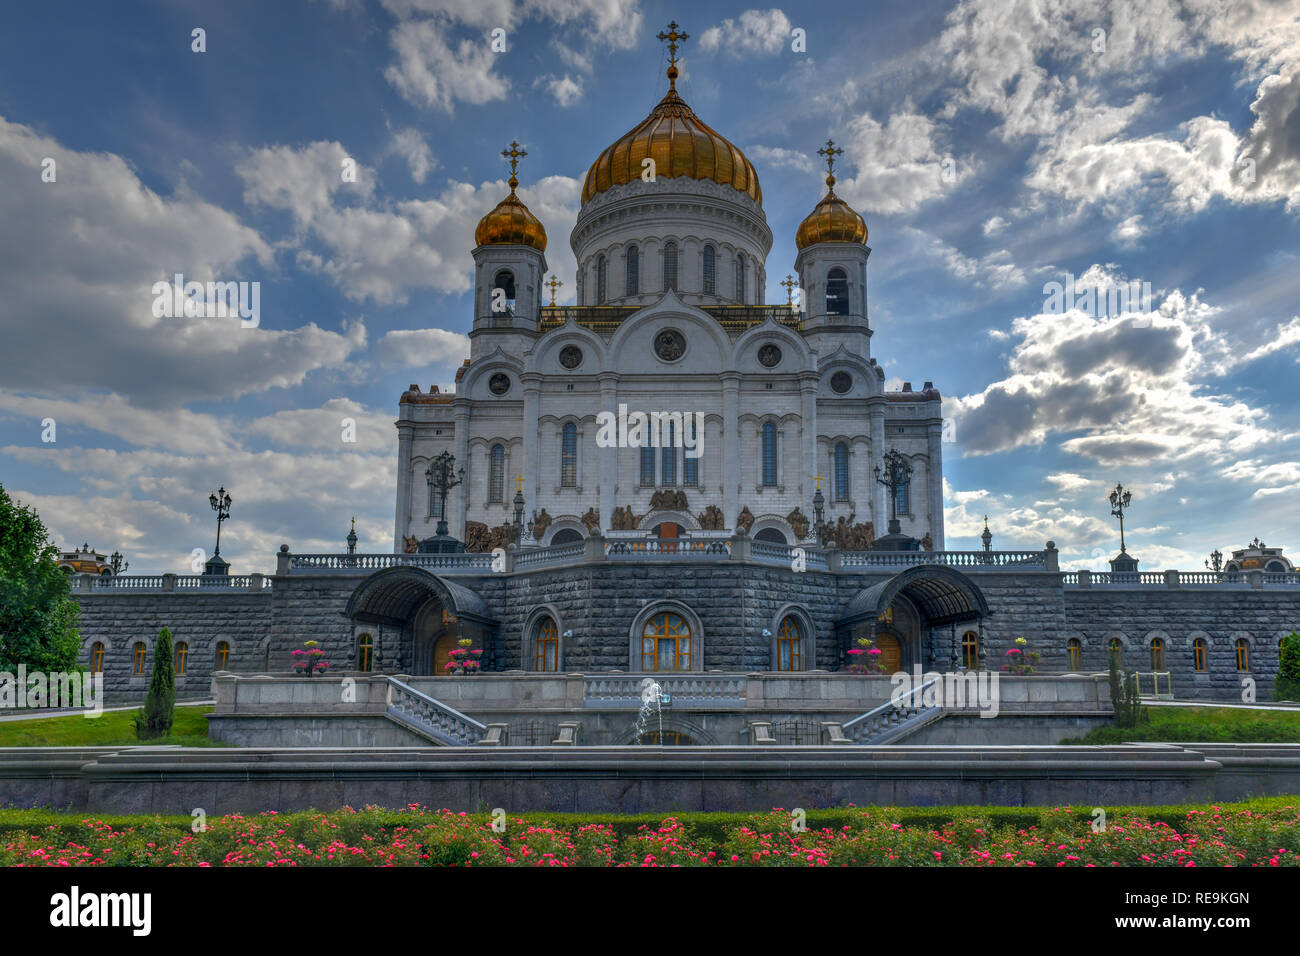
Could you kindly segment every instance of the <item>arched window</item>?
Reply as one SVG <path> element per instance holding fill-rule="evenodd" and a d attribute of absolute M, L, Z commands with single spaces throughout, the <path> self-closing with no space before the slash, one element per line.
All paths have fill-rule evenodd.
<path fill-rule="evenodd" d="M 678 273 L 678 248 L 675 241 L 668 241 L 663 248 L 663 290 L 676 290 Z"/>
<path fill-rule="evenodd" d="M 714 294 L 715 290 L 715 251 L 711 245 L 705 245 L 703 252 L 703 292 L 706 294 Z"/>
<path fill-rule="evenodd" d="M 761 434 L 762 485 L 766 487 L 776 486 L 778 482 L 777 430 L 775 424 L 769 421 L 763 424 Z"/>
<path fill-rule="evenodd" d="M 133 647 L 133 676 L 142 676 L 145 671 L 146 645 L 141 642 L 136 642 Z"/>
<path fill-rule="evenodd" d="M 1108 650 L 1110 658 L 1114 660 L 1116 668 L 1122 668 L 1123 664 L 1123 647 L 1119 638 L 1113 638 L 1109 641 Z"/>
<path fill-rule="evenodd" d="M 230 650 L 228 642 L 224 641 L 219 641 L 216 647 L 216 670 L 227 670 Z"/>
<path fill-rule="evenodd" d="M 1207 646 L 1204 638 L 1196 638 L 1193 642 L 1193 658 L 1194 670 L 1198 672 L 1203 672 L 1207 670 Z"/>
<path fill-rule="evenodd" d="M 104 644 L 101 642 L 96 642 L 92 645 L 90 658 L 91 674 L 98 674 L 103 672 L 104 652 Z"/>
<path fill-rule="evenodd" d="M 968 670 L 978 670 L 979 656 L 979 639 L 976 631 L 967 631 L 962 635 L 961 643 L 962 667 Z"/>
<path fill-rule="evenodd" d="M 778 630 L 777 639 L 777 671 L 797 671 L 802 670 L 802 633 L 800 625 L 797 619 L 791 615 L 783 619 Z"/>
<path fill-rule="evenodd" d="M 655 462 L 654 449 L 646 444 L 640 450 L 640 486 L 649 487 L 655 485 Z"/>
<path fill-rule="evenodd" d="M 538 623 L 535 635 L 535 669 L 539 671 L 558 672 L 559 646 L 558 630 L 555 621 L 549 616 L 543 616 Z"/>
<path fill-rule="evenodd" d="M 359 636 L 357 654 L 357 670 L 363 672 L 370 672 L 373 667 L 374 638 L 370 633 L 364 633 Z"/>
<path fill-rule="evenodd" d="M 584 540 L 583 535 L 575 529 L 569 528 L 564 528 L 554 533 L 550 541 L 550 546 L 555 546 L 578 543 Z"/>
<path fill-rule="evenodd" d="M 428 485 L 429 491 L 429 502 L 428 511 L 429 517 L 436 518 L 440 518 L 444 516 L 441 514 L 442 502 L 440 495 L 431 481 Z"/>
<path fill-rule="evenodd" d="M 684 618 L 672 612 L 662 612 L 651 617 L 644 625 L 642 637 L 642 657 L 641 666 L 643 671 L 690 671 L 692 654 L 690 626 Z"/>
<path fill-rule="evenodd" d="M 901 516 L 910 514 L 910 480 L 906 480 L 895 489 L 895 502 L 896 514 Z"/>
<path fill-rule="evenodd" d="M 597 281 L 596 304 L 601 305 L 605 303 L 607 299 L 607 262 L 606 258 L 603 254 L 598 257 L 597 264 Z"/>
<path fill-rule="evenodd" d="M 742 253 L 737 255 L 736 264 L 736 273 L 735 296 L 738 303 L 745 303 L 745 273 L 746 267 L 744 254 Z"/>
<path fill-rule="evenodd" d="M 843 269 L 837 267 L 830 270 L 827 276 L 826 307 L 826 313 L 833 315 L 847 315 L 849 311 L 849 303 L 847 278 Z"/>
<path fill-rule="evenodd" d="M 1236 667 L 1238 671 L 1245 671 L 1249 670 L 1249 653 L 1248 642 L 1246 638 L 1242 637 L 1237 639 L 1235 643 L 1236 659 Z"/>
<path fill-rule="evenodd" d="M 669 421 L 667 434 L 664 439 L 665 445 L 662 450 L 662 460 L 660 482 L 665 485 L 675 485 L 677 472 L 677 454 L 678 450 L 676 446 L 677 437 L 675 433 L 676 422 Z"/>
<path fill-rule="evenodd" d="M 1082 669 L 1082 652 L 1081 643 L 1078 638 L 1072 638 L 1067 642 L 1068 662 L 1068 668 L 1075 671 Z"/>
<path fill-rule="evenodd" d="M 783 546 L 787 546 L 789 544 L 785 535 L 779 528 L 769 527 L 760 530 L 752 536 L 754 540 Z"/>
<path fill-rule="evenodd" d="M 489 479 L 489 503 L 500 503 L 504 501 L 504 473 L 505 451 L 503 444 L 492 445 L 490 456 Z"/>
<path fill-rule="evenodd" d="M 1165 649 L 1163 639 L 1158 637 L 1152 639 L 1150 648 L 1151 660 L 1151 667 L 1153 671 L 1164 671 L 1164 655 Z"/>
<path fill-rule="evenodd" d="M 188 646 L 187 642 L 177 642 L 174 647 L 174 664 L 176 676 L 185 676 L 188 659 Z"/>
<path fill-rule="evenodd" d="M 628 248 L 626 255 L 626 295 L 630 296 L 638 294 L 639 284 L 639 252 L 637 246 L 633 245 Z"/>
<path fill-rule="evenodd" d="M 576 487 L 577 457 L 577 435 L 576 424 L 569 422 L 564 425 L 562 430 L 560 483 L 562 487 Z"/>
<path fill-rule="evenodd" d="M 684 453 L 683 458 L 683 481 L 686 486 L 699 486 L 699 457 Z M 690 416 L 689 433 L 689 441 L 690 449 L 694 452 L 702 451 L 699 441 L 697 421 L 697 416 Z"/>
<path fill-rule="evenodd" d="M 835 497 L 836 501 L 848 501 L 850 497 L 849 456 L 849 451 L 847 443 L 841 442 L 834 447 L 834 465 Z"/>
<path fill-rule="evenodd" d="M 516 288 L 513 274 L 508 270 L 502 269 L 495 275 L 490 301 L 495 304 L 498 300 L 497 288 L 504 292 L 506 311 L 512 313 L 516 304 Z M 500 311 L 499 308 L 494 307 L 492 311 Z"/>

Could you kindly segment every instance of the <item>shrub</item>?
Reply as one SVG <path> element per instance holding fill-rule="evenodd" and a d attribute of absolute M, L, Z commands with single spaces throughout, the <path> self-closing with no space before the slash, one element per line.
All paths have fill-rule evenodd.
<path fill-rule="evenodd" d="M 152 674 L 144 708 L 135 721 L 137 738 L 143 740 L 158 738 L 168 734 L 173 724 L 175 696 L 175 685 L 173 659 L 173 648 L 170 629 L 165 627 L 160 632 L 155 650 Z"/>
<path fill-rule="evenodd" d="M 1283 639 L 1280 646 L 1278 674 L 1275 683 L 1274 700 L 1300 701 L 1300 635 L 1294 630 Z"/>

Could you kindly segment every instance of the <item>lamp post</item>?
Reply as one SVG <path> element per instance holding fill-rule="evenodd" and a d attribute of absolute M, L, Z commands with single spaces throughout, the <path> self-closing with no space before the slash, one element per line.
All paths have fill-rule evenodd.
<path fill-rule="evenodd" d="M 434 533 L 438 536 L 448 536 L 448 529 L 446 519 L 446 501 L 449 490 L 464 481 L 464 468 L 455 471 L 455 457 L 445 450 L 433 460 L 426 472 L 427 483 L 439 496 L 440 503 L 438 524 Z"/>
<path fill-rule="evenodd" d="M 1205 563 L 1205 567 L 1217 573 L 1222 572 L 1222 562 L 1223 556 L 1221 551 L 1216 548 L 1211 554 L 1209 559 Z"/>
<path fill-rule="evenodd" d="M 815 522 L 814 528 L 817 542 L 819 546 L 823 543 L 825 530 L 824 511 L 825 499 L 820 487 L 822 476 L 818 473 L 815 477 L 816 485 L 816 490 L 813 500 L 813 506 Z"/>
<path fill-rule="evenodd" d="M 884 455 L 885 470 L 882 476 L 882 469 L 878 466 L 873 469 L 875 480 L 889 489 L 891 505 L 890 512 L 889 534 L 901 534 L 901 527 L 897 514 L 897 490 L 909 483 L 912 470 L 905 457 L 895 450 L 891 450 Z"/>
<path fill-rule="evenodd" d="M 217 513 L 218 529 L 217 527 L 216 545 L 213 556 L 205 565 L 204 570 L 205 575 L 219 575 L 228 573 L 229 564 L 220 558 L 220 536 L 222 523 L 230 517 L 232 499 L 222 485 L 217 492 L 209 496 L 210 507 Z"/>
<path fill-rule="evenodd" d="M 517 480 L 517 490 L 513 499 L 514 515 L 514 533 L 516 544 L 522 545 L 524 529 L 523 519 L 525 503 L 525 499 L 522 493 L 523 475 L 518 475 Z"/>
<path fill-rule="evenodd" d="M 110 561 L 110 565 L 114 575 L 115 576 L 125 573 L 129 567 L 129 562 L 125 561 L 121 553 L 116 550 L 111 556 Z"/>
<path fill-rule="evenodd" d="M 1123 523 L 1124 519 L 1124 511 L 1131 503 L 1131 491 L 1125 489 L 1118 482 L 1115 488 L 1110 494 L 1109 499 L 1112 508 L 1111 514 L 1119 519 L 1121 535 L 1121 553 L 1126 554 Z"/>

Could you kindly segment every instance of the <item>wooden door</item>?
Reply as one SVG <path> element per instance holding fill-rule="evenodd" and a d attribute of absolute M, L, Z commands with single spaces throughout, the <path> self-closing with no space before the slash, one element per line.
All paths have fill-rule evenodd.
<path fill-rule="evenodd" d="M 894 635 L 878 633 L 875 639 L 876 647 L 881 650 L 880 661 L 882 670 L 887 674 L 894 674 L 901 669 L 901 646 L 899 640 Z"/>

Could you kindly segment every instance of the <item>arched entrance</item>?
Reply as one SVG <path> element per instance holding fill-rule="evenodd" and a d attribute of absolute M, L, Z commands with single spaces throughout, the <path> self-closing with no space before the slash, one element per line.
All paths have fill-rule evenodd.
<path fill-rule="evenodd" d="M 875 637 L 875 646 L 882 652 L 879 656 L 881 669 L 887 674 L 892 674 L 902 669 L 902 643 L 898 635 L 889 631 L 878 631 Z"/>
<path fill-rule="evenodd" d="M 476 592 L 454 581 L 445 580 L 419 567 L 403 566 L 381 570 L 365 579 L 354 591 L 344 612 L 356 630 L 375 634 L 373 649 L 373 670 L 406 673 L 418 676 L 445 676 L 450 653 L 461 639 L 471 639 L 474 648 L 483 649 L 482 665 L 490 669 L 496 658 L 495 645 L 498 624 L 490 608 Z"/>
<path fill-rule="evenodd" d="M 918 565 L 861 590 L 844 607 L 835 627 L 841 650 L 845 656 L 856 640 L 865 637 L 882 651 L 882 663 L 888 672 L 919 666 L 925 669 L 956 669 L 961 667 L 960 648 L 957 643 L 958 624 L 982 637 L 983 620 L 989 615 L 988 605 L 979 588 L 967 575 L 944 565 Z M 898 666 L 890 668 L 890 663 L 895 646 L 899 653 Z"/>

